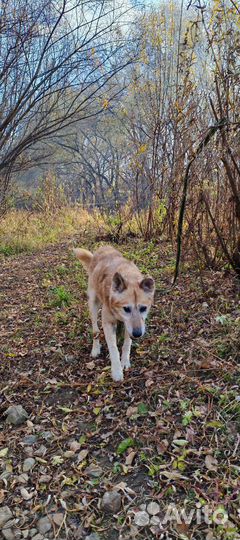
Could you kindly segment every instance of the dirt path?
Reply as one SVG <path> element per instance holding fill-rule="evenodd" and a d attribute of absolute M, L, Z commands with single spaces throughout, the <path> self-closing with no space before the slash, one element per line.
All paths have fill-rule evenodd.
<path fill-rule="evenodd" d="M 166 294 L 172 271 L 172 257 L 167 246 L 147 246 L 138 242 L 125 244 L 120 248 L 156 278 L 159 287 L 147 335 L 133 350 L 133 366 L 120 386 L 110 380 L 110 368 L 105 346 L 100 359 L 93 363 L 89 355 L 91 339 L 86 299 L 86 278 L 79 264 L 71 255 L 68 243 L 45 249 L 39 253 L 0 260 L 0 285 L 1 397 L 0 498 L 9 526 L 0 533 L 7 539 L 34 538 L 125 540 L 130 538 L 237 539 L 239 497 L 239 427 L 240 400 L 238 367 L 240 339 L 239 301 L 232 276 L 220 273 L 204 272 L 200 280 L 194 272 L 185 273 L 174 290 Z M 11 405 L 22 405 L 29 415 L 27 420 L 18 427 L 7 424 L 5 412 Z M 111 501 L 109 512 L 102 508 L 102 496 L 113 489 L 120 495 Z M 180 513 L 184 511 L 193 514 L 189 524 Z M 224 519 L 218 517 L 220 507 L 225 511 Z M 155 508 L 145 506 L 155 501 Z M 125 441 L 125 449 L 118 444 Z"/>

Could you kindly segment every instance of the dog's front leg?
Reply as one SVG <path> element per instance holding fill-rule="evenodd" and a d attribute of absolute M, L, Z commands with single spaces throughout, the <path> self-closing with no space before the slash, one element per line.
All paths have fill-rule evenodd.
<path fill-rule="evenodd" d="M 129 335 L 125 327 L 124 341 L 122 349 L 121 362 L 122 368 L 128 369 L 130 366 L 130 355 L 132 340 Z"/>
<path fill-rule="evenodd" d="M 111 371 L 113 380 L 117 382 L 123 380 L 123 371 L 122 366 L 120 360 L 120 355 L 117 347 L 116 332 L 116 328 L 115 323 L 110 321 L 107 313 L 105 308 L 103 306 L 102 313 L 102 317 L 103 329 L 108 348 L 111 362 Z"/>
<path fill-rule="evenodd" d="M 94 290 L 92 290 L 89 286 L 88 295 L 88 301 L 90 314 L 92 323 L 93 335 L 93 342 L 91 354 L 92 357 L 95 358 L 100 354 L 101 350 L 101 348 L 99 338 L 98 316 L 99 304 L 99 302 L 97 298 Z"/>

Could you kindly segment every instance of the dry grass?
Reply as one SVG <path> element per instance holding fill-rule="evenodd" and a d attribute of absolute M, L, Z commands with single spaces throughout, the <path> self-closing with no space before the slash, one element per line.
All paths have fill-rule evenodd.
<path fill-rule="evenodd" d="M 77 206 L 75 207 L 64 207 L 53 213 L 45 212 L 31 212 L 24 210 L 11 210 L 0 222 L 0 253 L 7 255 L 16 254 L 27 251 L 34 251 L 47 245 L 53 244 L 80 232 L 83 233 L 86 231 L 90 232 L 94 227 L 96 231 L 96 224 L 100 224 L 101 217 L 95 213 L 90 214 L 85 210 Z"/>
<path fill-rule="evenodd" d="M 145 237 L 148 218 L 148 214 L 146 210 L 135 213 L 133 205 L 129 203 L 117 211 L 111 213 L 96 209 L 90 212 L 78 205 L 72 207 L 67 205 L 59 207 L 53 205 L 50 211 L 48 204 L 43 204 L 43 211 L 34 211 L 13 209 L 6 214 L 4 218 L 0 221 L 0 254 L 9 255 L 35 251 L 49 245 L 58 243 L 77 234 L 86 234 L 110 242 L 118 241 L 131 236 Z M 157 237 L 165 214 L 164 206 L 158 205 L 153 211 L 153 228 Z"/>

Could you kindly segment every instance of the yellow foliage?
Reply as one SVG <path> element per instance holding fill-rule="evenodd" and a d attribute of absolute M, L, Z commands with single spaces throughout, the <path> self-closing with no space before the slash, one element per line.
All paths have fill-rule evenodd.
<path fill-rule="evenodd" d="M 149 58 L 146 50 L 142 50 L 140 55 L 140 59 L 142 63 L 147 64 L 149 64 Z"/>
<path fill-rule="evenodd" d="M 216 21 L 216 20 L 220 13 L 223 14 L 224 14 L 224 7 L 222 3 L 222 0 L 213 0 L 212 11 L 211 17 L 210 20 L 210 26 L 212 26 Z"/>
<path fill-rule="evenodd" d="M 141 144 L 139 147 L 138 151 L 138 155 L 144 154 L 147 150 L 148 146 L 147 144 Z"/>
<path fill-rule="evenodd" d="M 109 105 L 109 100 L 106 98 L 105 98 L 102 103 L 102 106 L 104 109 L 108 109 Z"/>
<path fill-rule="evenodd" d="M 213 13 L 224 11 L 223 10 L 222 0 L 213 0 Z"/>
<path fill-rule="evenodd" d="M 175 105 L 176 108 L 178 113 L 182 113 L 182 107 L 179 102 L 179 101 L 176 100 Z"/>

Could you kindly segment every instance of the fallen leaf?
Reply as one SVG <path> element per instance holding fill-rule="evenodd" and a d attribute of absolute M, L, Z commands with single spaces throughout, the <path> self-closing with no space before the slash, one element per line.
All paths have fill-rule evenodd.
<path fill-rule="evenodd" d="M 61 456 L 57 455 L 55 455 L 54 457 L 53 455 L 51 462 L 52 460 L 52 464 L 53 466 L 62 464 L 64 461 L 64 460 Z"/>
<path fill-rule="evenodd" d="M 73 409 L 66 407 L 59 406 L 58 409 L 59 409 L 65 413 L 66 414 L 68 414 L 74 412 Z"/>
<path fill-rule="evenodd" d="M 87 363 L 86 364 L 87 369 L 92 370 L 95 368 L 95 363 L 96 362 L 92 361 Z"/>
<path fill-rule="evenodd" d="M 134 440 L 131 438 L 126 438 L 118 445 L 117 452 L 118 455 L 122 455 L 128 448 L 134 446 L 135 444 Z"/>
<path fill-rule="evenodd" d="M 35 493 L 34 491 L 30 493 L 28 492 L 26 488 L 22 487 L 21 486 L 20 491 L 21 495 L 24 500 L 29 500 L 33 497 Z"/>
<path fill-rule="evenodd" d="M 125 464 L 128 465 L 132 465 L 134 459 L 137 453 L 138 452 L 132 451 L 126 456 Z"/>
<path fill-rule="evenodd" d="M 138 411 L 138 407 L 130 406 L 127 408 L 126 415 L 128 417 L 130 417 L 135 415 L 135 413 L 136 415 Z"/>
<path fill-rule="evenodd" d="M 78 455 L 78 462 L 80 463 L 87 457 L 88 453 L 89 453 L 87 449 L 83 449 Z"/>
<path fill-rule="evenodd" d="M 60 512 L 56 512 L 58 513 L 53 514 L 52 518 L 54 523 L 59 526 L 61 526 L 63 522 L 64 516 L 64 514 Z"/>
<path fill-rule="evenodd" d="M 64 452 L 64 457 L 68 459 L 69 458 L 70 458 L 74 457 L 75 453 L 75 452 L 71 450 L 66 450 L 68 451 Z"/>
<path fill-rule="evenodd" d="M 166 451 L 169 445 L 168 441 L 165 439 L 161 440 L 157 446 L 157 450 L 159 454 L 164 454 Z"/>
<path fill-rule="evenodd" d="M 5 497 L 5 490 L 1 489 L 0 492 L 0 505 L 2 503 Z"/>
<path fill-rule="evenodd" d="M 174 439 L 172 443 L 173 444 L 176 446 L 181 447 L 183 447 L 187 445 L 188 443 L 189 442 L 185 439 Z"/>
<path fill-rule="evenodd" d="M 70 450 L 74 452 L 74 453 L 79 450 L 81 446 L 79 442 L 75 441 L 72 441 L 70 444 Z"/>
<path fill-rule="evenodd" d="M 189 478 L 182 475 L 176 471 L 171 471 L 173 472 L 167 471 L 161 471 L 160 475 L 161 474 L 162 474 L 167 478 L 170 480 L 175 480 L 180 479 L 189 480 Z"/>
<path fill-rule="evenodd" d="M 137 412 L 141 415 L 146 415 L 148 412 L 148 406 L 144 403 L 140 403 L 137 408 Z"/>
<path fill-rule="evenodd" d="M 218 463 L 216 458 L 215 458 L 211 455 L 207 455 L 205 459 L 205 464 L 207 469 L 211 471 L 217 471 L 217 467 Z"/>
<path fill-rule="evenodd" d="M 221 422 L 216 420 L 217 421 L 211 421 L 206 423 L 206 427 L 215 428 L 221 428 L 225 425 Z"/>
<path fill-rule="evenodd" d="M 0 458 L 8 456 L 7 455 L 9 450 L 7 447 L 1 450 L 0 451 Z"/>
<path fill-rule="evenodd" d="M 145 387 L 147 388 L 153 385 L 154 383 L 155 382 L 151 379 L 148 379 L 145 383 Z"/>

